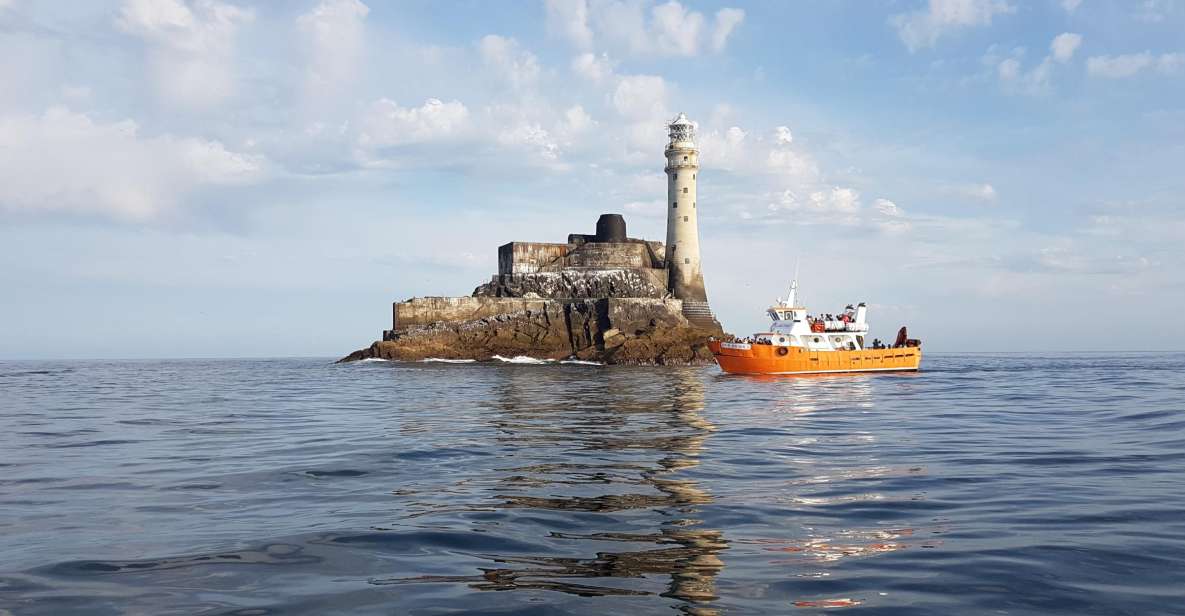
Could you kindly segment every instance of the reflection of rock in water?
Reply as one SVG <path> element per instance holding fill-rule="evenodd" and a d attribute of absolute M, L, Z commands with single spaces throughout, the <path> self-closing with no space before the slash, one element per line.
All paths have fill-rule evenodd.
<path fill-rule="evenodd" d="M 493 501 L 474 505 L 474 509 L 573 511 L 602 513 L 652 510 L 663 516 L 653 533 L 603 531 L 590 533 L 549 533 L 552 539 L 655 545 L 654 549 L 601 551 L 591 558 L 485 555 L 500 566 L 473 576 L 434 576 L 376 581 L 380 583 L 463 582 L 481 590 L 544 589 L 583 595 L 657 594 L 685 601 L 684 611 L 699 614 L 716 613 L 693 604 L 717 599 L 715 580 L 724 566 L 718 555 L 729 547 L 721 531 L 697 527 L 702 523 L 693 517 L 699 506 L 712 502 L 712 496 L 692 480 L 679 478 L 675 474 L 700 465 L 699 456 L 715 426 L 702 416 L 704 395 L 699 370 L 666 370 L 644 374 L 612 370 L 598 371 L 597 378 L 548 384 L 553 371 L 508 369 L 500 394 L 490 405 L 490 420 L 516 458 L 529 457 L 534 463 L 499 469 Z M 612 585 L 607 578 L 626 580 L 642 578 L 656 574 L 670 575 L 667 590 L 658 594 L 633 584 Z M 567 488 L 580 494 L 556 494 Z M 563 455 L 564 462 L 551 461 Z"/>

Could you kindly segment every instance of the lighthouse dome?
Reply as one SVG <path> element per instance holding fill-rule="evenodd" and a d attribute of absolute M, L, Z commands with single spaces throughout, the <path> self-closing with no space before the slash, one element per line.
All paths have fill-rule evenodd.
<path fill-rule="evenodd" d="M 695 135 L 695 126 L 693 122 L 689 120 L 685 114 L 681 112 L 668 126 L 669 130 L 670 144 L 673 146 L 678 145 L 681 147 L 694 147 Z"/>

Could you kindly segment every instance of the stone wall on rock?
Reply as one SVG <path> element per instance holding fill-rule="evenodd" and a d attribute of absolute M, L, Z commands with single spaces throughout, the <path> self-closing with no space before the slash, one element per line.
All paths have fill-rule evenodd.
<path fill-rule="evenodd" d="M 398 332 L 442 322 L 456 322 L 469 321 L 504 314 L 543 309 L 547 301 L 543 299 L 531 299 L 519 297 L 420 297 L 401 302 L 396 302 L 393 306 L 393 331 Z"/>
<path fill-rule="evenodd" d="M 555 299 L 574 298 L 662 298 L 667 296 L 667 270 L 650 268 L 608 269 L 589 269 L 567 268 L 560 271 L 494 275 L 491 281 L 476 288 L 472 295 L 482 297 L 549 298 Z"/>
<path fill-rule="evenodd" d="M 498 250 L 498 275 L 523 274 L 561 270 L 573 267 L 634 269 L 643 268 L 663 269 L 665 248 L 662 242 L 645 241 L 637 239 L 608 243 L 586 241 L 587 236 L 573 234 L 567 244 L 528 242 L 513 242 L 500 246 Z"/>
<path fill-rule="evenodd" d="M 564 259 L 573 247 L 568 244 L 532 242 L 510 242 L 499 247 L 498 254 L 499 274 L 522 274 L 536 272 L 551 268 L 564 266 Z"/>
<path fill-rule="evenodd" d="M 565 267 L 620 268 L 627 268 L 634 269 L 655 267 L 649 247 L 645 242 L 630 242 L 628 243 L 587 243 L 574 248 L 565 258 Z"/>

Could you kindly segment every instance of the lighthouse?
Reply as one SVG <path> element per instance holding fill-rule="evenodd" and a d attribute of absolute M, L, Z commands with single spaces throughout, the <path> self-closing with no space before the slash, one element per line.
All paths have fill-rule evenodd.
<path fill-rule="evenodd" d="M 669 125 L 669 142 L 665 150 L 668 193 L 667 205 L 668 217 L 666 240 L 666 264 L 668 272 L 668 287 L 673 296 L 683 301 L 683 313 L 689 320 L 698 325 L 719 329 L 719 325 L 709 307 L 702 273 L 697 216 L 697 179 L 699 168 L 694 124 L 681 112 Z"/>

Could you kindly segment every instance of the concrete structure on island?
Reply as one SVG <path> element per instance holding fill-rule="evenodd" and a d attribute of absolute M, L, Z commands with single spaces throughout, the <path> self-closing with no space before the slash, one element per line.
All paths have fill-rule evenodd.
<path fill-rule="evenodd" d="M 592 234 L 569 234 L 566 243 L 510 242 L 498 248 L 498 272 L 487 282 L 477 287 L 469 298 L 417 298 L 393 304 L 393 329 L 384 332 L 384 340 L 394 340 L 409 329 L 427 327 L 435 323 L 454 323 L 542 309 L 549 302 L 561 304 L 564 310 L 585 307 L 587 300 L 612 300 L 604 309 L 621 310 L 632 303 L 663 320 L 665 313 L 703 329 L 722 331 L 709 306 L 703 277 L 699 243 L 696 196 L 698 160 L 694 126 L 682 112 L 668 125 L 670 141 L 665 149 L 668 184 L 668 209 L 666 243 L 628 237 L 626 221 L 620 214 L 601 214 Z"/>

